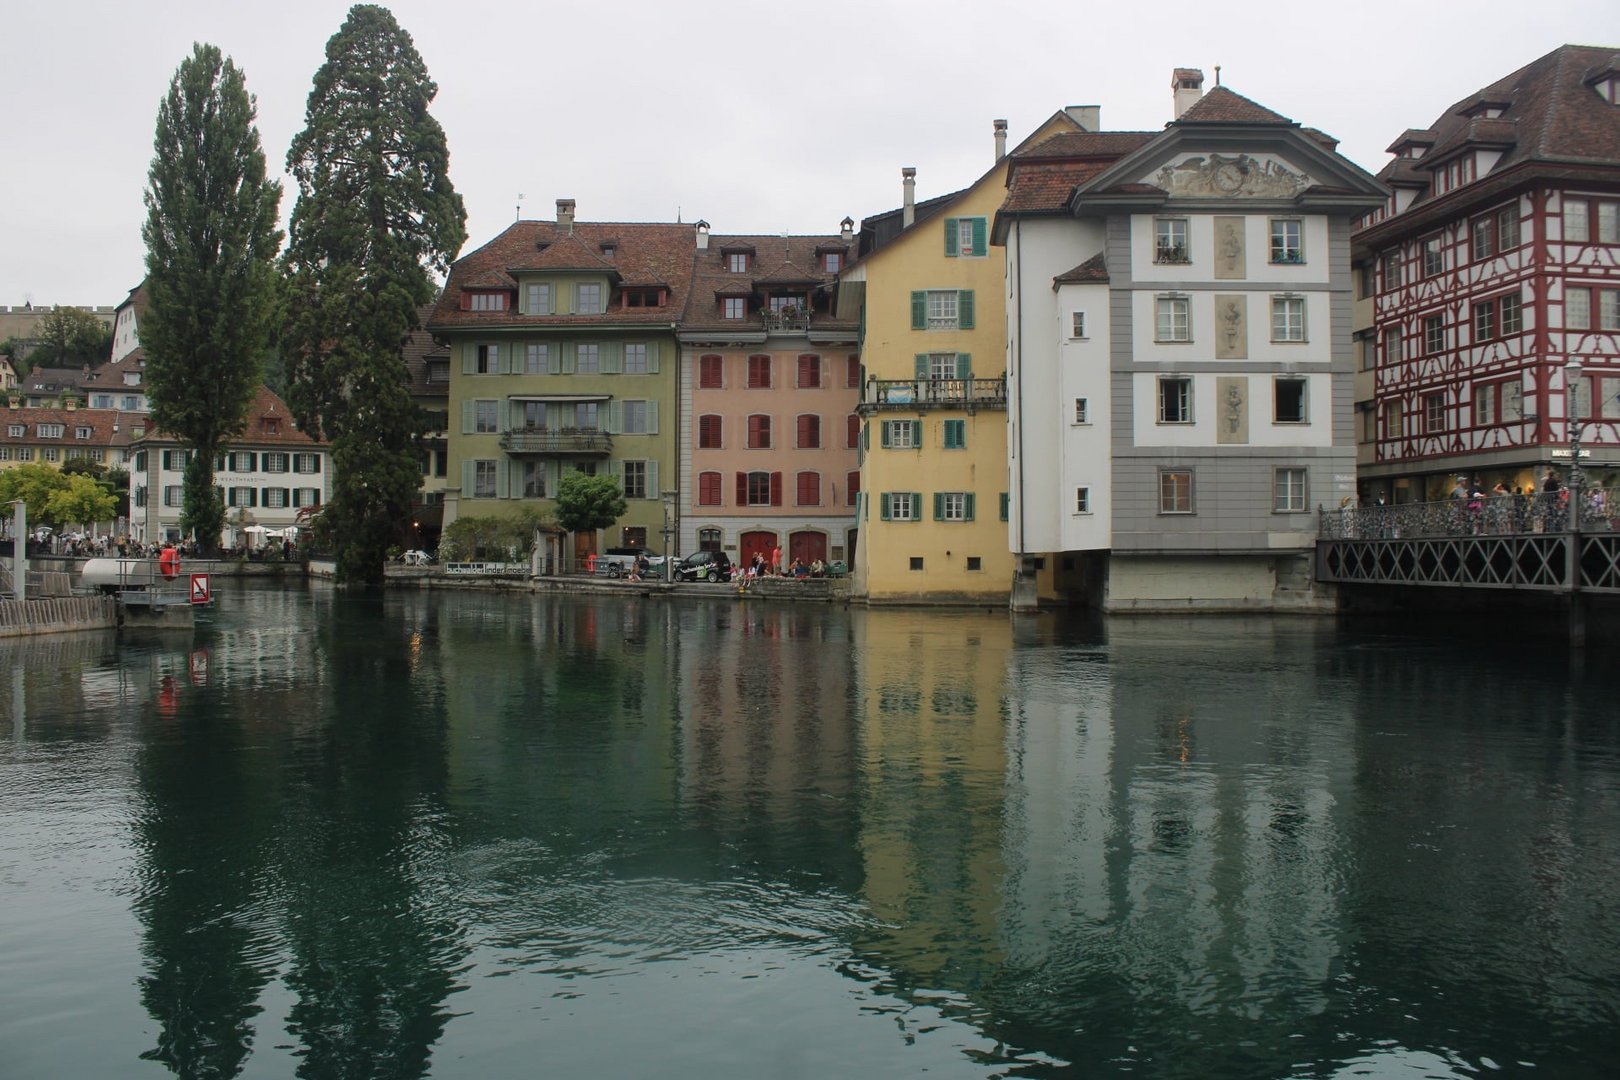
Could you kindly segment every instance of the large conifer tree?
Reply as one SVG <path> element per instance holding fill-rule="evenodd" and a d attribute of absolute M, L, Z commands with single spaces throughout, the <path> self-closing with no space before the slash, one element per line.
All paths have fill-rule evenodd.
<path fill-rule="evenodd" d="M 274 334 L 277 279 L 275 260 L 282 235 L 276 226 L 281 188 L 266 178 L 265 160 L 255 122 L 256 106 L 240 70 L 213 45 L 198 44 L 178 69 L 159 111 L 146 202 L 147 306 L 139 327 L 145 354 L 145 380 L 153 425 L 181 440 L 194 453 L 184 478 L 182 524 L 207 552 L 218 547 L 225 511 L 214 485 L 214 458 L 229 438 L 240 433 L 259 382 L 260 360 Z"/>
<path fill-rule="evenodd" d="M 333 442 L 334 496 L 325 511 L 335 539 L 339 581 L 381 583 L 387 547 L 397 539 L 420 481 L 415 443 L 421 416 L 412 399 L 401 347 L 418 324 L 417 309 L 435 296 L 434 272 L 445 273 L 465 238 L 465 209 L 448 176 L 448 152 L 443 130 L 427 111 L 437 90 L 410 38 L 385 7 L 357 4 L 329 43 L 307 104 L 306 128 L 294 138 L 287 160 L 300 192 L 292 217 L 288 255 L 290 291 L 288 369 L 291 405 L 307 431 L 322 433 Z"/>

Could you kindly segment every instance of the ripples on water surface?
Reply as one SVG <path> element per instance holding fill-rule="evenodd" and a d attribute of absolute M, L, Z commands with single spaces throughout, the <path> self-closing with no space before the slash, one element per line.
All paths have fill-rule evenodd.
<path fill-rule="evenodd" d="M 1612 669 L 1570 673 L 1557 648 L 1453 646 L 1300 620 L 1129 620 L 777 607 L 747 602 L 410 594 L 372 602 L 314 589 L 227 589 L 213 618 L 190 638 L 73 637 L 0 645 L 0 1075 L 21 1077 L 186 1076 L 1060 1077 L 1612 1077 L 1620 986 L 1620 759 Z"/>

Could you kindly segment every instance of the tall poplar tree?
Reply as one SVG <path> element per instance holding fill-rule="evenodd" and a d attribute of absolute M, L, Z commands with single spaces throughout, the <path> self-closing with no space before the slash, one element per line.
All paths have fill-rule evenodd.
<path fill-rule="evenodd" d="M 181 440 L 193 453 L 184 474 L 181 524 L 207 552 L 218 547 L 225 511 L 214 485 L 214 458 L 232 436 L 240 434 L 260 379 L 260 358 L 271 342 L 276 324 L 279 183 L 267 180 L 253 97 L 247 93 L 242 72 L 213 45 L 197 44 L 177 70 L 159 111 L 145 202 L 149 212 L 142 233 L 147 246 L 147 306 L 139 327 L 146 355 L 145 378 L 153 425 Z"/>
<path fill-rule="evenodd" d="M 402 347 L 418 324 L 417 309 L 437 295 L 434 274 L 444 274 L 465 240 L 465 209 L 448 176 L 448 151 L 443 130 L 427 111 L 437 89 L 410 37 L 384 7 L 362 4 L 351 8 L 343 25 L 330 40 L 307 103 L 306 126 L 293 140 L 286 163 L 300 190 L 290 224 L 288 366 L 290 402 L 305 430 L 331 439 L 334 465 L 333 495 L 324 512 L 335 541 L 339 581 L 382 583 L 386 550 L 400 535 L 421 480 L 415 444 L 423 419 L 411 396 Z"/>

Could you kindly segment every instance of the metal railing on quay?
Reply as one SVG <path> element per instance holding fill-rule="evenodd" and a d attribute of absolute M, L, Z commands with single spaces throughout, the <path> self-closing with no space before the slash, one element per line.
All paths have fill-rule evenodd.
<path fill-rule="evenodd" d="M 1582 533 L 1620 531 L 1620 489 L 1584 488 L 1577 507 L 1579 519 L 1571 512 L 1572 493 L 1567 488 L 1557 492 L 1539 492 L 1516 495 L 1493 495 L 1480 499 L 1449 499 L 1431 502 L 1322 508 L 1319 513 L 1319 538 L 1331 540 L 1356 539 L 1406 539 L 1496 535 L 1505 536 L 1568 532 L 1576 525 Z"/>
<path fill-rule="evenodd" d="M 869 408 L 907 408 L 980 406 L 987 407 L 1005 407 L 1007 399 L 1006 382 L 1004 376 L 956 378 L 929 378 L 905 380 L 868 380 L 862 404 Z"/>

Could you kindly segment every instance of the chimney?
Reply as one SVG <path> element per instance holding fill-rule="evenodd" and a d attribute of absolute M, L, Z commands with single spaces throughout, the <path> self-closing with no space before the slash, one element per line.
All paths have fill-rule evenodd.
<path fill-rule="evenodd" d="M 849 241 L 853 239 L 853 232 L 854 222 L 851 217 L 847 216 L 840 222 L 840 236 L 842 240 Z"/>
<path fill-rule="evenodd" d="M 707 221 L 701 219 L 695 224 L 696 244 L 697 250 L 704 251 L 708 250 L 711 226 Z"/>
<path fill-rule="evenodd" d="M 1177 68 L 1173 70 L 1172 84 L 1174 99 L 1173 119 L 1180 119 L 1185 111 L 1201 99 L 1204 76 L 1201 69 L 1185 68 Z"/>
<path fill-rule="evenodd" d="M 915 222 L 915 185 L 916 167 L 902 167 L 903 185 L 902 228 L 909 228 Z"/>
<path fill-rule="evenodd" d="M 1094 105 L 1070 105 L 1065 107 L 1066 114 L 1083 130 L 1089 132 L 1098 132 L 1100 128 L 1100 106 Z"/>
<path fill-rule="evenodd" d="M 1007 119 L 994 119 L 993 123 L 995 154 L 995 161 L 999 162 L 1006 156 L 1006 147 L 1008 123 Z"/>
<path fill-rule="evenodd" d="M 556 216 L 557 224 L 564 227 L 567 232 L 572 232 L 573 228 L 576 203 L 574 199 L 557 199 L 556 204 Z"/>

